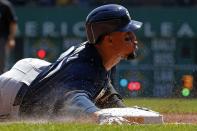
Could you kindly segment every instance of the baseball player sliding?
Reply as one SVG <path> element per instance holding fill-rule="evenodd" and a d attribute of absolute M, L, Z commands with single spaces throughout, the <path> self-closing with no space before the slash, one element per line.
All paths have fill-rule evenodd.
<path fill-rule="evenodd" d="M 61 55 L 55 63 L 49 63 L 45 61 L 36 59 L 24 59 L 15 64 L 15 65 L 11 70 L 0 76 L 0 112 L 1 117 L 8 117 L 14 114 L 21 117 L 46 118 L 50 118 L 51 119 L 60 116 L 65 116 L 70 115 L 78 117 L 80 116 L 91 116 L 92 119 L 99 123 L 106 123 L 110 122 L 121 123 L 127 122 L 127 120 L 121 117 L 105 117 L 105 114 L 98 113 L 102 108 L 119 107 L 125 107 L 119 94 L 115 90 L 110 80 L 111 70 L 123 59 L 129 60 L 136 58 L 137 42 L 135 31 L 141 27 L 143 23 L 132 20 L 127 9 L 121 5 L 113 4 L 108 4 L 96 8 L 89 13 L 86 19 L 86 25 L 87 41 L 75 47 L 72 47 L 63 53 Z"/>

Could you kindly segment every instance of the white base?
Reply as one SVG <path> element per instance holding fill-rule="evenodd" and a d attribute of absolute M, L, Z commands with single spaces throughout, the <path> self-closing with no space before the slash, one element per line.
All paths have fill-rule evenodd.
<path fill-rule="evenodd" d="M 135 106 L 134 107 L 120 108 L 111 108 L 103 109 L 97 112 L 100 114 L 106 114 L 112 116 L 117 116 L 125 118 L 132 123 L 145 124 L 162 124 L 163 122 L 163 116 L 159 114 L 159 113 L 146 108 L 143 108 Z"/>

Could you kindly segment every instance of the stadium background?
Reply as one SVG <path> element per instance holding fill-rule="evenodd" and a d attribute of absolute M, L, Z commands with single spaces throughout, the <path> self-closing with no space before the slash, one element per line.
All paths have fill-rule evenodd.
<path fill-rule="evenodd" d="M 16 47 L 11 56 L 7 65 L 8 69 L 19 59 L 27 57 L 38 57 L 53 62 L 59 55 L 71 45 L 75 45 L 86 40 L 85 35 L 84 23 L 88 12 L 97 6 L 106 3 L 117 3 L 126 6 L 129 10 L 132 18 L 144 22 L 143 29 L 137 32 L 139 43 L 139 55 L 137 59 L 133 61 L 122 61 L 120 65 L 117 68 L 117 74 L 115 78 L 115 83 L 116 87 L 121 94 L 126 97 L 183 97 L 188 98 L 197 96 L 195 85 L 195 72 L 197 69 L 197 50 L 197 30 L 195 12 L 197 12 L 197 1 L 193 0 L 171 0 L 167 1 L 163 0 L 152 0 L 148 1 L 142 0 L 116 0 L 112 1 L 102 0 L 93 1 L 89 0 L 75 0 L 71 1 L 65 0 L 39 0 L 35 1 L 31 0 L 27 1 L 23 0 L 12 0 L 15 7 L 19 25 L 16 40 Z"/>

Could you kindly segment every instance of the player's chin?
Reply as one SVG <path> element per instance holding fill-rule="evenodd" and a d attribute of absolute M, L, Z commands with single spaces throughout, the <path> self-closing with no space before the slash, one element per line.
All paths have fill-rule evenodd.
<path fill-rule="evenodd" d="M 128 54 L 125 59 L 128 60 L 132 60 L 136 58 L 137 56 L 135 52 L 131 52 L 133 53 Z"/>

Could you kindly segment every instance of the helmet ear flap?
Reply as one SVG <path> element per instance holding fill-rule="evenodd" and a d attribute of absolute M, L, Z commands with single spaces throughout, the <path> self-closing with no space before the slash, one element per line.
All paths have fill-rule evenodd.
<path fill-rule="evenodd" d="M 93 44 L 96 44 L 98 41 L 99 37 L 110 33 L 116 30 L 116 28 L 117 30 L 120 24 L 121 24 L 121 20 L 119 19 L 111 19 L 113 20 L 108 20 L 96 22 L 88 23 L 86 25 L 86 34 L 87 32 L 88 41 Z"/>

